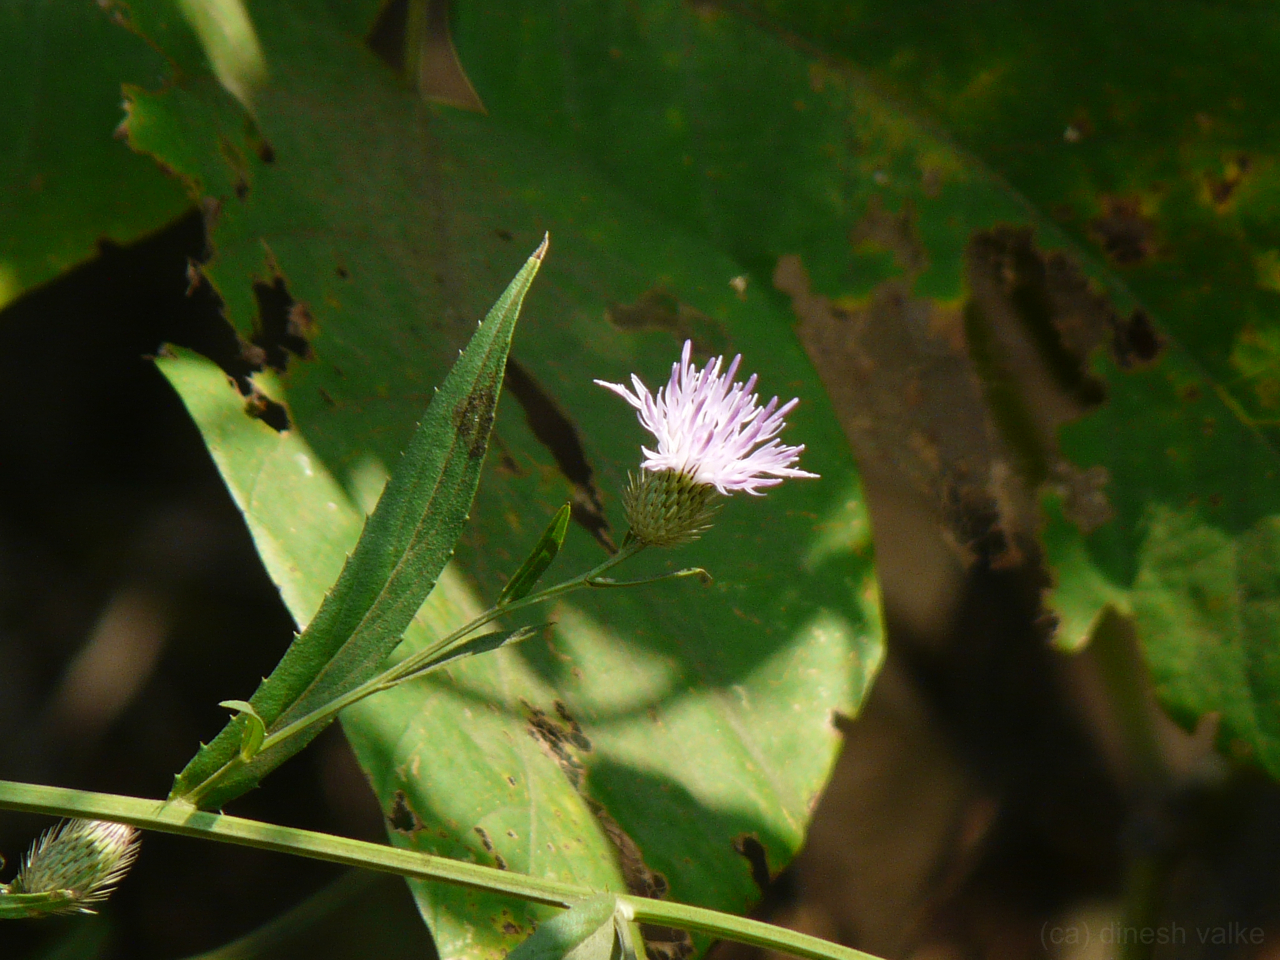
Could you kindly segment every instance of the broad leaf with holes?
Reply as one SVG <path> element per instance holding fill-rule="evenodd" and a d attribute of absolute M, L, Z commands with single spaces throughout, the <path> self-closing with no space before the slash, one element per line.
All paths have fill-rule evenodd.
<path fill-rule="evenodd" d="M 6 0 L 0 3 L 0 62 L 5 68 L 6 105 L 0 117 L 0 223 L 0 307 L 31 288 L 92 257 L 102 241 L 125 243 L 162 227 L 181 214 L 189 202 L 182 189 L 145 158 L 136 155 L 112 133 L 120 122 L 121 82 L 156 83 L 167 73 L 164 60 L 141 39 L 122 30 L 93 2 L 34 2 Z"/>
<path fill-rule="evenodd" d="M 462 60 L 495 122 L 520 126 L 597 163 L 614 183 L 690 234 L 711 238 L 752 270 L 752 281 L 788 297 L 799 334 L 830 393 L 862 466 L 919 491 L 969 552 L 1010 564 L 1039 537 L 1056 583 L 1046 599 L 1063 646 L 1082 645 L 1108 605 L 1132 616 L 1163 702 L 1187 726 L 1209 711 L 1222 715 L 1224 738 L 1280 776 L 1280 592 L 1272 559 L 1280 548 L 1280 470 L 1274 412 L 1280 408 L 1280 291 L 1271 90 L 1279 86 L 1276 24 L 1264 5 L 1217 8 L 1054 2 L 1031 18 L 1016 4 L 839 4 L 786 0 L 695 9 L 666 2 L 569 3 L 551 17 L 534 1 L 461 0 L 456 35 Z M 972 158 L 905 116 L 900 105 L 913 99 L 996 165 L 1050 217 L 1019 200 Z M 1223 49 L 1238 51 L 1242 70 L 1221 70 Z M 836 57 L 810 55 L 795 30 Z M 904 98 L 895 104 L 874 93 L 888 83 Z M 880 72 L 876 85 L 864 78 L 863 63 Z"/>
<path fill-rule="evenodd" d="M 779 870 L 796 851 L 839 744 L 836 716 L 855 713 L 881 659 L 878 601 L 860 485 L 836 418 L 777 301 L 759 287 L 741 287 L 742 264 L 653 215 L 574 158 L 484 118 L 427 108 L 366 49 L 357 7 L 284 2 L 252 8 L 268 78 L 254 93 L 254 119 L 208 73 L 180 18 L 162 4 L 133 3 L 134 26 L 172 52 L 184 72 L 170 88 L 130 95 L 129 140 L 178 175 L 210 213 L 211 259 L 201 268 L 242 336 L 278 322 L 289 333 L 247 402 L 213 365 L 185 352 L 162 361 L 242 508 L 265 562 L 299 623 L 309 621 L 356 540 L 362 517 L 478 317 L 546 229 L 552 246 L 520 321 L 485 476 L 458 556 L 407 631 L 401 657 L 495 599 L 566 499 L 576 519 L 543 583 L 593 567 L 622 532 L 618 496 L 644 438 L 631 410 L 590 381 L 664 377 L 688 332 L 701 353 L 741 350 L 767 390 L 801 398 L 786 437 L 808 445 L 802 465 L 823 478 L 729 501 L 709 535 L 685 550 L 643 553 L 619 575 L 642 576 L 699 564 L 715 573 L 710 587 L 689 580 L 575 595 L 528 619 L 556 621 L 550 636 L 485 654 L 357 705 L 343 723 L 383 805 L 392 842 L 610 889 L 628 888 L 741 912 L 759 896 L 753 869 Z M 419 885 L 414 889 L 444 956 L 497 956 L 523 939 L 545 910 L 475 892 Z M 283 404 L 289 429 L 250 415 Z"/>
<path fill-rule="evenodd" d="M 1110 396 L 1104 408 L 1063 430 L 1062 451 L 1078 467 L 1105 471 L 1114 520 L 1078 535 L 1058 504 L 1048 504 L 1046 542 L 1057 585 L 1051 600 L 1063 622 L 1060 643 L 1078 645 L 1107 603 L 1132 615 L 1165 704 L 1187 726 L 1209 711 L 1221 713 L 1235 753 L 1256 756 L 1273 774 L 1280 773 L 1280 717 L 1276 709 L 1279 594 L 1275 580 L 1280 384 L 1280 139 L 1273 106 L 1280 91 L 1280 27 L 1266 4 L 1207 5 L 1051 0 L 1030 16 L 1016 0 L 982 4 L 916 2 L 840 7 L 808 0 L 757 0 L 752 4 L 767 18 L 874 72 L 877 80 L 918 104 L 1052 218 L 1064 233 L 1105 260 L 1181 347 L 1146 368 L 1141 354 L 1160 350 L 1155 341 L 1120 342 L 1123 371 L 1102 359 Z"/>

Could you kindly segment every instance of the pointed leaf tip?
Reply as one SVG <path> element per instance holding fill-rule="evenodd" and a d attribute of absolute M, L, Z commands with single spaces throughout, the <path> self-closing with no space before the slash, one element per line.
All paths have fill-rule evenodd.
<path fill-rule="evenodd" d="M 556 557 L 564 541 L 571 515 L 571 504 L 567 503 L 562 506 L 543 533 L 527 558 L 512 576 L 500 594 L 495 605 L 500 606 L 521 599 L 527 595 Z"/>
<path fill-rule="evenodd" d="M 245 726 L 242 732 L 239 750 L 241 760 L 247 763 L 257 755 L 265 738 L 265 724 L 258 712 L 251 703 L 241 700 L 228 700 L 219 702 L 219 706 L 235 711 L 238 716 L 244 716 Z"/>
<path fill-rule="evenodd" d="M 538 248 L 534 252 L 531 256 L 531 258 L 541 263 L 544 259 L 549 246 L 549 231 L 544 233 L 544 237 Z"/>

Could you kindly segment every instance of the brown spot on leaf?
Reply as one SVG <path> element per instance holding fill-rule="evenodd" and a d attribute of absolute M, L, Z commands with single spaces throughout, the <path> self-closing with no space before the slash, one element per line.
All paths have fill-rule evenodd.
<path fill-rule="evenodd" d="M 1142 214 L 1139 200 L 1133 197 L 1105 196 L 1101 199 L 1103 213 L 1090 222 L 1090 228 L 1112 261 L 1121 266 L 1132 266 L 1152 258 L 1155 249 L 1154 224 Z"/>
<path fill-rule="evenodd" d="M 898 266 L 910 277 L 915 277 L 928 266 L 927 253 L 917 234 L 915 209 L 910 200 L 904 202 L 901 210 L 896 213 L 886 210 L 878 195 L 872 198 L 864 215 L 851 232 L 850 239 L 855 248 L 871 246 L 890 252 Z"/>
<path fill-rule="evenodd" d="M 649 924 L 641 924 L 641 933 L 645 940 L 646 954 L 649 960 L 684 960 L 693 954 L 694 948 L 691 935 L 687 932 L 679 929 Z"/>
<path fill-rule="evenodd" d="M 523 928 L 511 921 L 509 920 L 503 922 L 501 929 L 505 935 L 512 937 L 520 936 L 523 932 Z"/>
<path fill-rule="evenodd" d="M 968 330 L 971 356 L 983 380 L 989 408 L 1020 476 L 1005 475 L 1003 494 L 1016 512 L 1035 521 L 1036 511 L 1031 495 L 1042 482 L 1053 481 L 1065 492 L 1068 515 L 1085 529 L 1095 529 L 1112 516 L 1104 491 L 1106 472 L 1082 471 L 1061 459 L 1056 438 L 1058 428 L 1105 400 L 1105 385 L 1090 372 L 1087 359 L 1098 346 L 1113 342 L 1122 323 L 1110 301 L 1095 290 L 1077 264 L 1061 251 L 1038 251 L 1028 228 L 1000 227 L 973 235 L 965 257 L 971 293 Z"/>
<path fill-rule="evenodd" d="M 576 427 L 550 393 L 546 391 L 522 365 L 512 358 L 507 365 L 504 383 L 525 412 L 526 419 L 533 434 L 550 452 L 559 470 L 572 485 L 571 518 L 590 533 L 607 551 L 616 552 L 610 526 L 604 513 L 601 493 L 595 483 L 593 470 L 587 459 Z"/>
<path fill-rule="evenodd" d="M 1128 368 L 1153 361 L 1159 354 L 1164 344 L 1163 339 L 1156 330 L 1146 312 L 1140 309 L 1135 309 L 1127 320 L 1117 320 L 1114 327 L 1113 350 L 1117 363 L 1124 368 Z"/>
<path fill-rule="evenodd" d="M 1012 364 L 1021 369 L 1043 371 L 1042 383 L 1024 383 L 1022 388 L 1034 391 L 1033 403 L 1047 405 L 1051 418 L 1058 423 L 1071 419 L 1105 399 L 1105 385 L 1087 369 L 1086 358 L 1119 325 L 1114 310 L 1106 298 L 1095 292 L 1078 266 L 1062 252 L 1043 253 L 1035 248 L 1029 228 L 999 227 L 973 235 L 966 253 L 966 267 L 974 302 L 987 322 L 1003 329 L 994 331 Z"/>
<path fill-rule="evenodd" d="M 455 412 L 453 420 L 458 440 L 467 446 L 469 458 L 476 459 L 483 457 L 486 451 L 489 436 L 495 417 L 495 391 L 492 384 L 477 384 Z"/>
<path fill-rule="evenodd" d="M 932 166 L 923 167 L 921 178 L 921 189 L 926 197 L 935 198 L 940 195 L 943 179 L 943 173 L 939 168 Z"/>
<path fill-rule="evenodd" d="M 628 891 L 634 895 L 657 899 L 665 897 L 669 890 L 669 883 L 664 875 L 652 869 L 646 864 L 640 847 L 603 806 L 590 798 L 584 798 L 613 848 Z"/>
<path fill-rule="evenodd" d="M 611 845 L 628 891 L 633 894 L 653 898 L 662 898 L 669 892 L 669 885 L 665 876 L 647 866 L 640 847 L 604 806 L 585 794 L 585 768 L 574 751 L 590 751 L 591 743 L 563 702 L 555 701 L 556 718 L 522 700 L 522 704 L 528 714 L 527 727 L 529 734 L 557 764 L 593 814 Z M 680 945 L 686 942 L 676 935 L 675 939 L 659 939 L 659 943 Z M 692 950 L 692 941 L 688 939 L 688 948 Z M 687 952 L 670 956 L 688 956 Z"/>
<path fill-rule="evenodd" d="M 1063 504 L 1064 514 L 1086 534 L 1104 525 L 1114 517 L 1114 511 L 1105 493 L 1110 476 L 1106 468 L 1098 465 L 1083 470 L 1065 461 L 1057 463 L 1056 476 L 1064 495 Z"/>
<path fill-rule="evenodd" d="M 285 331 L 287 337 L 295 341 L 300 341 L 304 344 L 315 333 L 315 322 L 306 304 L 300 301 L 296 301 L 290 305 L 287 313 Z M 309 346 L 303 346 L 299 355 L 306 357 L 309 353 Z"/>
<path fill-rule="evenodd" d="M 727 341 L 722 329 L 712 318 L 680 301 L 664 289 L 656 287 L 645 292 L 632 304 L 611 303 L 606 310 L 606 319 L 617 328 L 628 331 L 656 330 L 670 333 L 679 341 L 690 339 L 700 352 L 709 353 L 723 352 L 727 347 Z"/>
<path fill-rule="evenodd" d="M 546 752 L 557 764 L 575 789 L 580 791 L 583 785 L 584 775 L 583 765 L 571 751 L 571 730 L 563 726 L 545 712 L 521 700 L 528 714 L 527 727 L 530 736 L 541 745 Z"/>
<path fill-rule="evenodd" d="M 386 816 L 387 823 L 392 829 L 400 833 L 411 835 L 423 827 L 424 823 L 409 803 L 407 796 L 403 790 L 397 789 L 393 794 L 391 807 Z"/>
<path fill-rule="evenodd" d="M 1229 158 L 1224 164 L 1221 176 L 1211 175 L 1206 177 L 1206 188 L 1212 203 L 1219 209 L 1225 208 L 1245 179 L 1251 167 L 1250 158 L 1245 154 L 1241 153 Z"/>
<path fill-rule="evenodd" d="M 497 852 L 487 831 L 483 827 L 477 826 L 473 828 L 480 840 L 484 850 L 493 857 L 495 864 L 498 869 L 504 870 L 508 869 L 507 861 Z"/>
<path fill-rule="evenodd" d="M 573 745 L 584 752 L 589 752 L 593 749 L 591 742 L 583 732 L 580 724 L 571 715 L 563 701 L 555 700 L 554 705 L 557 714 L 567 727 L 567 738 Z"/>

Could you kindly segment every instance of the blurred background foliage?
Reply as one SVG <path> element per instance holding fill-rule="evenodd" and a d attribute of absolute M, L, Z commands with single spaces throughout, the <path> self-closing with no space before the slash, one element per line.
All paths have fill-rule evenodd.
<path fill-rule="evenodd" d="M 888 957 L 1266 955 L 1277 928 L 1280 737 L 1280 434 L 1280 225 L 1277 218 L 1276 17 L 1263 2 L 685 2 L 241 2 L 8 0 L 0 6 L 0 58 L 10 80 L 0 167 L 0 350 L 5 493 L 0 520 L 0 776 L 154 796 L 223 718 L 217 700 L 245 694 L 287 646 L 299 608 L 295 560 L 340 553 L 462 337 L 547 228 L 553 250 L 516 341 L 516 365 L 455 587 L 424 613 L 424 629 L 493 588 L 559 501 L 574 501 L 577 567 L 617 536 L 617 490 L 637 439 L 626 413 L 598 402 L 586 376 L 657 378 L 686 335 L 706 353 L 741 350 L 769 388 L 805 398 L 794 429 L 825 481 L 730 509 L 712 538 L 677 559 L 714 568 L 718 588 L 569 608 L 553 641 L 420 697 L 371 702 L 323 738 L 235 812 L 541 871 L 588 868 L 503 845 L 509 806 L 490 783 L 508 761 L 530 764 L 574 836 L 594 836 L 598 869 L 634 888 L 758 914 Z M 135 874 L 101 918 L 2 929 L 14 956 L 181 957 L 216 948 L 304 902 L 335 875 L 315 865 L 150 836 Z M 350 878 L 222 956 L 430 956 L 425 915 L 445 955 L 497 955 L 528 929 L 512 906 Z M 396 732 L 410 727 L 444 755 L 486 758 L 406 776 Z M 1109 924 L 1164 930 L 1177 923 L 1185 943 L 1099 944 Z M 317 467 L 323 491 L 257 500 L 261 463 L 275 464 L 268 489 L 305 490 L 297 456 Z M 456 712 L 480 699 L 501 706 L 492 722 L 459 730 Z M 14 856 L 37 822 L 6 815 L 0 847 Z M 707 946 L 649 932 L 652 952 L 676 957 Z M 317 535 L 291 521 L 331 503 L 339 518 Z M 190 349 L 165 362 L 176 395 L 148 358 L 168 344 Z M 1263 936 L 1215 943 L 1230 923 Z M 688 755 L 648 731 L 669 723 Z M 1092 946 L 1045 934 L 1091 929 Z"/>

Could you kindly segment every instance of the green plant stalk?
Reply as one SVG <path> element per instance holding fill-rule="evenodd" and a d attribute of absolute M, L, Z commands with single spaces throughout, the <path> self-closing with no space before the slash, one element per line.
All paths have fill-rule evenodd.
<path fill-rule="evenodd" d="M 643 548 L 643 543 L 628 538 L 618 552 L 587 572 L 517 601 L 491 608 L 431 646 L 409 657 L 319 708 L 268 734 L 255 751 L 255 755 L 269 750 L 319 724 L 327 723 L 344 709 L 369 696 L 391 688 L 427 670 L 454 651 L 471 633 L 502 615 L 512 613 L 581 588 L 588 587 L 603 573 L 633 556 Z M 242 754 L 236 754 L 220 768 L 184 795 L 173 802 L 198 808 L 203 798 L 225 778 L 247 763 Z M 611 581 L 600 586 L 615 586 Z"/>
<path fill-rule="evenodd" d="M 63 908 L 75 898 L 69 890 L 58 890 L 29 893 L 9 893 L 6 885 L 0 885 L 0 919 L 34 918 L 44 916 Z"/>
<path fill-rule="evenodd" d="M 600 893 L 582 885 L 534 877 L 394 847 L 192 809 L 184 804 L 0 780 L 0 809 L 59 816 L 105 820 L 129 824 L 139 828 L 207 840 L 213 840 L 401 875 L 419 880 L 443 882 L 505 895 L 565 909 Z M 869 954 L 759 921 L 694 906 L 621 894 L 617 898 L 629 908 L 637 921 L 702 932 L 717 937 L 776 950 L 811 960 L 879 960 Z"/>

